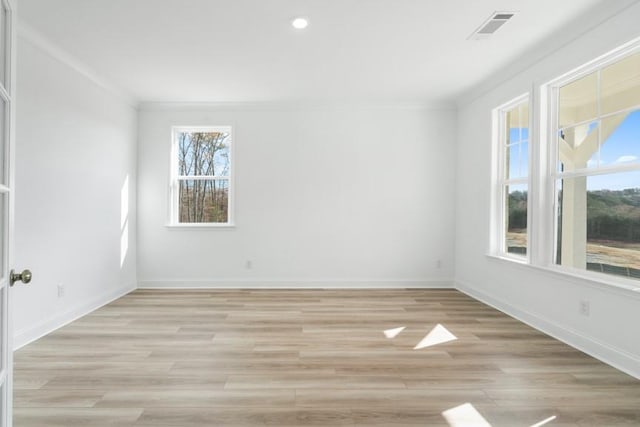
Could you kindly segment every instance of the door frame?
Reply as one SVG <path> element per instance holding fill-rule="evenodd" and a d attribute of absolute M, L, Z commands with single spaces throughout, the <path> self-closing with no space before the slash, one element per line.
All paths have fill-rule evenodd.
<path fill-rule="evenodd" d="M 4 26 L 0 27 L 4 30 L 5 79 L 4 86 L 6 94 L 5 129 L 4 135 L 0 136 L 6 140 L 3 155 L 4 179 L 8 188 L 6 200 L 8 205 L 3 208 L 6 217 L 2 225 L 4 232 L 2 236 L 4 271 L 2 295 L 1 320 L 3 326 L 0 330 L 0 341 L 2 345 L 2 365 L 0 370 L 5 368 L 4 391 L 1 396 L 2 413 L 0 421 L 0 427 L 12 427 L 13 411 L 13 335 L 11 295 L 10 272 L 13 265 L 14 241 L 14 234 L 15 170 L 15 99 L 16 77 L 16 45 L 17 23 L 16 15 L 17 0 L 1 0 L 1 5 L 6 11 Z"/>

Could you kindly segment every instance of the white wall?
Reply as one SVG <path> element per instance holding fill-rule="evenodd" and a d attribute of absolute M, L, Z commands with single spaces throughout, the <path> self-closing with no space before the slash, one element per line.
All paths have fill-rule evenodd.
<path fill-rule="evenodd" d="M 515 76 L 504 74 L 500 86 L 478 88 L 474 93 L 482 95 L 460 106 L 458 120 L 459 127 L 457 157 L 456 282 L 459 288 L 577 347 L 640 378 L 640 340 L 637 329 L 640 319 L 640 293 L 618 289 L 608 286 L 487 257 L 489 248 L 491 140 L 491 109 L 614 48 L 640 35 L 640 3 L 629 9 L 570 42 Z M 583 299 L 591 302 L 591 315 L 587 317 L 579 315 L 579 303 Z"/>
<path fill-rule="evenodd" d="M 15 347 L 19 346 L 81 315 L 134 288 L 136 283 L 135 246 L 136 220 L 135 204 L 137 115 L 135 109 L 20 36 L 18 43 L 17 82 L 15 245 L 14 267 L 30 268 L 34 274 L 32 284 L 15 286 L 11 294 L 14 317 Z M 128 177 L 128 252 L 121 267 L 121 191 Z M 65 296 L 58 297 L 57 284 L 64 284 Z"/>
<path fill-rule="evenodd" d="M 302 108 L 243 106 L 232 108 L 161 106 L 150 104 L 139 113 L 138 210 L 138 264 L 139 284 L 144 287 L 167 286 L 277 286 L 294 287 L 317 286 L 451 286 L 453 274 L 454 172 L 455 111 L 411 108 Z M 191 230 L 167 228 L 171 125 L 225 125 L 234 126 L 236 181 L 236 227 L 228 229 L 203 229 Z M 253 267 L 246 269 L 246 260 L 251 260 Z"/>

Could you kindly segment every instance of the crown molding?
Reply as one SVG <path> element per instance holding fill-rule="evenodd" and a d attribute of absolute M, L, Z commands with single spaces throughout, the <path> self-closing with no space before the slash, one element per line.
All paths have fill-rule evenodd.
<path fill-rule="evenodd" d="M 18 37 L 44 52 L 54 59 L 67 66 L 86 78 L 93 83 L 111 94 L 133 108 L 137 110 L 139 102 L 131 94 L 96 71 L 79 59 L 53 42 L 33 27 L 23 21 L 18 19 L 17 24 L 17 31 Z"/>
<path fill-rule="evenodd" d="M 353 102 L 347 101 L 343 102 L 337 101 L 265 101 L 263 102 L 140 102 L 137 107 L 141 111 L 259 111 L 297 111 L 301 110 L 310 111 L 343 111 L 354 110 L 358 111 L 365 110 L 416 110 L 420 111 L 429 110 L 456 111 L 457 107 L 451 103 L 405 102 Z"/>
<path fill-rule="evenodd" d="M 36 29 L 22 20 L 18 20 L 18 37 L 34 46 L 58 61 L 64 64 L 133 108 L 142 111 L 293 111 L 297 110 L 316 111 L 381 110 L 430 110 L 457 111 L 457 105 L 452 102 L 392 100 L 388 101 L 318 100 L 284 100 L 235 102 L 143 101 L 137 99 L 127 91 L 49 39 Z"/>

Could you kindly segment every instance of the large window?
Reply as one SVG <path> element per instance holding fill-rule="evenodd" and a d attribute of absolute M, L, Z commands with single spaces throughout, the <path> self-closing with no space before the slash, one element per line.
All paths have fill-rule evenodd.
<path fill-rule="evenodd" d="M 231 177 L 232 169 L 231 157 L 232 139 L 231 127 L 173 127 L 172 159 L 171 166 L 171 225 L 232 225 L 231 197 L 232 183 Z"/>
<path fill-rule="evenodd" d="M 555 192 L 556 219 L 555 224 L 555 263 L 568 268 L 594 271 L 633 278 L 640 278 L 640 53 L 632 53 L 621 57 L 617 56 L 577 73 L 551 85 L 551 115 L 553 169 L 551 175 Z"/>
<path fill-rule="evenodd" d="M 504 258 L 516 259 L 537 266 L 595 279 L 626 287 L 637 288 L 640 277 L 640 41 L 636 41 L 603 56 L 538 88 L 534 86 L 531 93 L 539 94 L 531 105 L 526 94 L 493 110 L 493 127 L 494 131 L 491 254 Z M 530 123 L 534 123 L 539 132 L 530 135 Z"/>
<path fill-rule="evenodd" d="M 498 219 L 498 252 L 504 255 L 522 257 L 527 256 L 528 240 L 528 204 L 529 182 L 529 101 L 528 96 L 523 96 L 502 106 L 496 110 L 498 155 L 497 201 L 498 205 L 497 211 Z"/>

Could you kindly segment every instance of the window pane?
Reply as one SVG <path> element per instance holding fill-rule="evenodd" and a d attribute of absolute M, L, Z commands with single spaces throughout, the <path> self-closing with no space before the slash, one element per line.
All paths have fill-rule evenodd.
<path fill-rule="evenodd" d="M 521 142 L 521 151 L 520 149 L 521 154 L 520 165 L 521 175 L 524 177 L 528 176 L 528 169 L 529 155 L 528 151 L 529 147 L 528 142 L 529 141 L 525 140 Z"/>
<path fill-rule="evenodd" d="M 507 147 L 506 170 L 506 179 L 527 177 L 528 173 L 528 141 L 524 141 L 520 143 L 513 144 Z"/>
<path fill-rule="evenodd" d="M 526 184 L 505 186 L 507 219 L 505 244 L 506 252 L 514 254 L 526 255 L 527 249 L 527 203 L 528 193 Z"/>
<path fill-rule="evenodd" d="M 507 127 L 505 163 L 505 179 L 526 177 L 528 173 L 528 120 L 528 104 L 525 102 L 507 111 L 505 117 Z"/>
<path fill-rule="evenodd" d="M 566 172 L 581 169 L 598 167 L 599 163 L 598 122 L 595 121 L 563 129 L 559 131 L 558 148 L 558 157 L 560 165 L 560 172 Z"/>
<path fill-rule="evenodd" d="M 528 127 L 529 123 L 528 112 L 528 105 L 526 104 L 521 104 L 506 112 L 507 139 L 504 143 L 509 144 L 516 143 L 528 138 Z"/>
<path fill-rule="evenodd" d="M 519 107 L 516 107 L 506 113 L 507 137 L 506 143 L 509 144 L 516 143 L 520 141 L 520 111 Z"/>
<path fill-rule="evenodd" d="M 230 134 L 225 132 L 179 132 L 177 136 L 178 150 L 178 172 L 180 176 L 229 176 L 229 154 Z"/>
<path fill-rule="evenodd" d="M 179 223 L 228 223 L 228 202 L 229 194 L 228 180 L 224 179 L 216 180 L 178 180 L 179 192 Z"/>
<path fill-rule="evenodd" d="M 528 136 L 529 116 L 529 107 L 528 102 L 519 105 L 520 113 L 520 121 L 518 124 L 520 131 L 520 141 L 528 139 L 529 135 Z"/>
<path fill-rule="evenodd" d="M 636 53 L 603 69 L 601 76 L 601 114 L 607 114 L 635 107 L 640 105 L 640 53 Z"/>
<path fill-rule="evenodd" d="M 518 177 L 520 176 L 520 170 L 519 166 L 520 160 L 520 144 L 516 143 L 511 145 L 507 147 L 506 168 L 506 179 Z"/>
<path fill-rule="evenodd" d="M 624 164 L 640 162 L 640 109 L 629 113 L 623 113 L 608 117 L 602 120 L 602 135 L 603 141 L 600 150 L 600 165 Z"/>
<path fill-rule="evenodd" d="M 219 147 L 214 154 L 214 163 L 213 168 L 215 176 L 229 176 L 230 164 L 229 151 L 229 147 L 228 143 L 222 143 Z"/>
<path fill-rule="evenodd" d="M 640 278 L 640 171 L 566 179 L 560 182 L 558 220 L 558 252 L 556 262 L 560 265 L 635 278 Z"/>
<path fill-rule="evenodd" d="M 597 88 L 597 73 L 592 73 L 560 88 L 559 93 L 559 112 L 558 123 L 560 128 L 565 128 L 585 121 L 594 119 L 597 115 L 597 104 L 596 100 Z"/>

